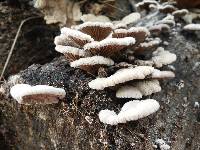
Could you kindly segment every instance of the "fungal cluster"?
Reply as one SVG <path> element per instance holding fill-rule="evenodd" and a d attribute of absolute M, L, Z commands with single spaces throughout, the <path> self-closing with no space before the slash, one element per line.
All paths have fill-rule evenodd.
<path fill-rule="evenodd" d="M 194 33 L 199 37 L 200 24 L 199 23 L 195 23 L 192 21 L 198 18 L 199 20 L 200 16 L 200 12 L 199 9 L 189 9 L 191 10 L 185 9 L 179 9 L 179 7 L 177 6 L 186 5 L 187 2 L 188 7 L 191 7 L 193 5 L 198 5 L 198 1 L 197 4 L 196 4 L 192 2 L 177 0 L 178 4 L 174 1 L 169 1 L 162 3 L 160 3 L 154 0 L 143 0 L 143 1 L 136 4 L 136 6 L 138 10 L 143 16 L 143 17 L 150 13 L 154 15 L 150 16 L 153 17 L 159 13 L 166 15 L 166 17 L 161 20 L 159 20 L 152 25 L 150 25 L 150 31 L 155 32 L 154 34 L 158 34 L 161 32 L 169 32 L 171 27 L 175 26 L 177 21 L 178 23 L 180 20 L 184 21 L 187 25 L 186 24 L 183 28 L 183 30 L 190 33 Z"/>
<path fill-rule="evenodd" d="M 144 26 L 126 27 L 130 22 L 124 24 L 121 22 L 111 22 L 107 23 L 99 22 L 88 22 L 69 28 L 65 27 L 61 28 L 61 34 L 56 37 L 54 42 L 56 46 L 56 51 L 62 53 L 70 63 L 70 67 L 79 68 L 97 77 L 97 78 L 88 83 L 89 87 L 96 90 L 102 90 L 110 88 L 116 91 L 116 98 L 131 98 L 136 100 L 126 103 L 122 108 L 121 112 L 117 115 L 114 111 L 106 110 L 100 111 L 99 116 L 101 121 L 107 124 L 115 125 L 119 123 L 123 123 L 127 121 L 134 120 L 144 117 L 158 110 L 159 108 L 159 103 L 155 100 L 149 99 L 140 101 L 138 100 L 157 92 L 161 91 L 161 87 L 158 80 L 174 78 L 175 74 L 171 71 L 162 69 L 163 66 L 173 63 L 176 59 L 176 55 L 158 46 L 162 41 L 158 37 L 163 31 L 171 29 L 165 24 L 158 24 L 159 27 L 153 27 L 149 28 Z M 149 109 L 145 109 L 147 105 Z M 126 115 L 130 113 L 130 117 Z M 167 18 L 164 20 L 171 20 Z"/>
<path fill-rule="evenodd" d="M 165 49 L 163 46 L 168 44 L 165 40 L 169 37 L 172 32 L 174 27 L 177 26 L 180 20 L 188 24 L 182 28 L 185 31 L 196 32 L 200 32 L 200 25 L 193 23 L 193 19 L 200 16 L 192 14 L 188 9 L 179 9 L 176 4 L 177 3 L 171 1 L 162 3 L 154 0 L 145 0 L 136 4 L 138 11 L 131 14 L 118 21 L 112 21 L 108 18 L 104 16 L 95 16 L 91 14 L 82 16 L 82 24 L 69 27 L 62 27 L 60 35 L 56 36 L 54 42 L 56 46 L 55 49 L 58 52 L 63 54 L 71 67 L 81 69 L 95 78 L 87 84 L 92 90 L 107 90 L 108 88 L 116 92 L 116 97 L 122 99 L 124 98 L 132 100 L 124 104 L 119 113 L 107 109 L 99 111 L 99 117 L 100 121 L 106 124 L 115 125 L 119 123 L 124 123 L 128 121 L 135 120 L 145 117 L 157 111 L 160 106 L 156 100 L 152 99 L 144 99 L 148 96 L 161 91 L 160 81 L 164 79 L 170 79 L 175 77 L 174 71 L 169 70 L 167 66 L 176 61 L 176 55 Z M 30 87 L 26 85 L 17 85 L 17 91 L 15 85 L 11 91 L 11 95 L 21 103 L 29 103 L 27 96 L 31 99 L 30 103 L 38 101 L 37 100 L 39 96 L 42 103 L 47 103 L 42 101 L 42 97 L 46 96 L 51 93 L 40 90 L 40 93 L 35 89 L 40 87 Z M 55 89 L 55 92 L 46 99 L 50 99 L 49 103 L 54 103 L 65 96 L 65 92 L 61 89 Z M 19 88 L 23 89 L 27 87 L 30 92 L 18 92 Z M 158 13 L 163 14 L 158 17 L 155 17 Z M 36 97 L 29 96 L 32 94 L 36 95 Z M 147 20 L 154 20 L 148 22 Z"/>

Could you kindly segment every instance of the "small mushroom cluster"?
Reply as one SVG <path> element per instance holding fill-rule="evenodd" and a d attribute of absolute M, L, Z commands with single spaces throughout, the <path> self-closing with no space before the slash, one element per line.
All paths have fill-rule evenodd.
<path fill-rule="evenodd" d="M 161 13 L 166 14 L 167 16 L 161 20 L 157 21 L 154 25 L 149 27 L 150 32 L 153 34 L 158 36 L 159 34 L 164 33 L 169 33 L 171 27 L 175 26 L 177 20 L 178 22 L 181 18 L 183 20 L 188 24 L 183 27 L 184 32 L 185 31 L 191 33 L 196 33 L 196 34 L 199 38 L 200 24 L 196 23 L 193 23 L 193 20 L 199 18 L 200 20 L 200 13 L 198 9 L 189 10 L 185 9 L 179 9 L 178 7 L 182 1 L 178 1 L 178 6 L 176 2 L 170 1 L 162 3 L 160 3 L 154 0 L 143 0 L 143 1 L 136 4 L 136 6 L 141 13 L 141 14 L 145 15 L 151 12 L 153 14 L 154 12 L 155 16 L 158 12 Z M 191 3 L 193 2 L 189 2 L 187 3 Z"/>
<path fill-rule="evenodd" d="M 98 77 L 90 82 L 88 86 L 92 89 L 101 90 L 108 88 L 116 89 L 116 98 L 129 98 L 140 99 L 148 95 L 161 91 L 159 80 L 162 79 L 174 78 L 175 74 L 170 71 L 162 71 L 157 69 L 172 63 L 176 60 L 176 55 L 159 46 L 160 42 L 160 39 L 151 37 L 151 34 L 146 27 L 133 27 L 129 28 L 121 23 L 119 24 L 96 22 L 85 22 L 85 23 L 69 28 L 65 27 L 61 29 L 61 34 L 55 38 L 56 51 L 63 53 L 66 58 L 70 63 L 70 67 L 79 68 L 89 73 Z M 135 112 L 132 114 L 138 116 L 136 117 L 123 118 L 124 114 L 123 112 L 120 120 L 115 113 L 108 110 L 102 110 L 99 114 L 100 120 L 105 123 L 114 125 L 120 123 L 141 118 L 158 110 L 159 104 L 153 100 L 145 100 L 141 101 L 134 101 L 133 104 L 134 108 L 130 107 L 130 111 L 126 112 Z M 144 104 L 153 102 L 155 103 L 150 104 L 147 112 L 142 115 L 142 111 L 140 108 Z M 140 115 L 134 114 L 137 110 Z M 103 69 L 106 73 L 101 73 Z M 112 116 L 116 118 L 113 120 Z"/>
<path fill-rule="evenodd" d="M 87 21 L 79 25 L 73 26 L 71 28 L 65 27 L 61 28 L 61 34 L 55 37 L 54 43 L 56 44 L 55 50 L 63 54 L 72 67 L 79 68 L 96 77 L 96 78 L 88 83 L 90 88 L 96 90 L 103 90 L 109 88 L 116 91 L 116 98 L 124 98 L 133 99 L 135 100 L 125 103 L 121 110 L 118 114 L 113 111 L 107 110 L 101 110 L 99 114 L 100 121 L 106 124 L 116 125 L 119 123 L 124 123 L 128 121 L 135 120 L 145 117 L 157 111 L 161 105 L 154 99 L 138 100 L 150 95 L 161 91 L 160 80 L 174 78 L 175 74 L 171 71 L 165 70 L 164 66 L 168 65 L 176 61 L 176 55 L 159 46 L 163 42 L 160 37 L 164 33 L 169 33 L 171 28 L 175 26 L 176 19 L 184 16 L 189 12 L 184 9 L 180 10 L 177 8 L 175 3 L 169 2 L 163 3 L 161 4 L 154 0 L 145 0 L 137 4 L 137 8 L 141 10 L 145 10 L 145 13 L 155 12 L 150 18 L 157 14 L 156 12 L 167 14 L 162 19 L 150 24 L 143 26 L 137 23 L 141 18 L 144 13 L 133 13 L 124 18 L 120 21 L 106 22 L 96 20 L 102 20 L 102 16 L 98 19 L 92 16 L 92 21 Z M 64 89 L 43 85 L 32 86 L 23 84 L 17 84 L 11 88 L 11 94 L 20 104 L 27 104 L 38 103 L 43 104 L 56 103 L 60 99 L 65 98 L 65 93 Z M 192 28 L 199 29 L 199 26 L 193 25 Z M 133 27 L 127 27 L 132 23 L 136 25 Z M 191 25 L 184 28 L 187 29 L 191 28 Z M 87 20 L 89 16 L 85 16 L 84 19 Z"/>

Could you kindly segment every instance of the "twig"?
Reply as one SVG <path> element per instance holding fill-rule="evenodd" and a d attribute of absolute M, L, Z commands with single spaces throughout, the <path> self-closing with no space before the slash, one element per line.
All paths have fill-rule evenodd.
<path fill-rule="evenodd" d="M 0 80 L 1 81 L 3 77 L 4 74 L 9 62 L 11 57 L 16 44 L 17 40 L 19 36 L 19 34 L 21 30 L 21 29 L 24 24 L 25 23 L 30 20 L 42 17 L 40 16 L 33 16 L 35 17 L 30 17 L 25 19 L 22 21 L 21 22 L 15 37 L 12 45 L 7 58 L 5 64 L 1 73 Z"/>

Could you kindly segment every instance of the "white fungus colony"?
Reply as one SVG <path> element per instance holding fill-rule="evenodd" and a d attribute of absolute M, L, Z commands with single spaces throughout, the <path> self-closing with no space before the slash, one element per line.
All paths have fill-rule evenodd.
<path fill-rule="evenodd" d="M 33 103 L 40 104 L 46 104 L 57 103 L 59 100 L 60 99 L 64 98 L 66 94 L 64 89 L 60 88 L 56 88 L 51 86 L 43 85 L 29 86 L 31 85 L 25 84 L 17 84 L 11 88 L 10 92 L 12 97 L 17 100 L 18 103 L 23 104 L 35 104 Z"/>
<path fill-rule="evenodd" d="M 175 74 L 171 71 L 165 70 L 162 67 L 170 64 L 176 61 L 176 55 L 159 46 L 163 42 L 160 37 L 171 32 L 171 28 L 175 27 L 177 19 L 182 19 L 186 20 L 190 19 L 190 23 L 192 23 L 193 15 L 191 20 L 191 14 L 188 10 L 184 9 L 179 10 L 176 6 L 176 4 L 170 2 L 160 3 L 154 0 L 145 0 L 135 5 L 140 13 L 135 12 L 125 17 L 121 20 L 111 22 L 107 16 L 95 16 L 91 14 L 81 16 L 81 18 L 84 23 L 70 28 L 65 27 L 61 29 L 61 34 L 56 37 L 54 41 L 57 51 L 65 55 L 66 59 L 70 62 L 70 66 L 76 68 L 80 68 L 93 75 L 98 75 L 101 68 L 106 68 L 109 70 L 106 76 L 97 78 L 88 83 L 91 89 L 102 90 L 111 87 L 116 90 L 116 97 L 121 98 L 127 98 L 140 99 L 157 92 L 161 91 L 160 80 L 163 79 L 174 78 Z M 157 101 L 152 99 L 142 100 L 143 101 L 135 100 L 125 103 L 120 112 L 117 115 L 114 111 L 106 110 L 100 111 L 99 116 L 101 122 L 108 124 L 115 125 L 119 123 L 124 123 L 131 120 L 136 120 L 147 116 L 155 112 L 159 109 L 159 105 Z M 140 21 L 142 17 L 151 12 L 150 19 L 154 17 L 158 12 L 163 14 L 164 17 L 152 23 L 141 26 Z M 195 31 L 200 30 L 199 24 L 190 24 L 182 28 L 187 31 Z M 128 28 L 127 26 L 135 23 L 135 27 Z M 12 94 L 16 99 L 20 99 Z M 165 40 L 164 43 L 168 43 Z"/>
<path fill-rule="evenodd" d="M 140 101 L 136 100 L 130 101 L 124 104 L 124 105 L 121 109 L 121 110 L 117 115 L 114 111 L 108 110 L 103 110 L 99 112 L 99 117 L 100 121 L 106 124 L 115 125 L 116 125 L 119 123 L 125 123 L 128 121 L 138 120 L 139 119 L 147 116 L 155 112 L 159 109 L 160 105 L 159 104 L 156 100 L 152 99 L 145 99 L 147 100 L 142 100 Z"/>

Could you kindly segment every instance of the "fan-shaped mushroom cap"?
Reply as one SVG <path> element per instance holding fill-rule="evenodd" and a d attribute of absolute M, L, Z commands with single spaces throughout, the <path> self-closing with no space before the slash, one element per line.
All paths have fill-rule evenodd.
<path fill-rule="evenodd" d="M 66 36 L 63 34 L 60 35 L 55 37 L 54 42 L 55 45 L 72 46 L 75 47 L 79 47 L 79 45 L 78 45 L 72 41 Z"/>
<path fill-rule="evenodd" d="M 80 25 L 76 26 L 76 29 L 84 33 L 89 35 L 96 41 L 100 41 L 104 39 L 110 34 L 114 27 L 112 23 L 95 22 L 94 22 L 88 22 L 84 23 Z"/>
<path fill-rule="evenodd" d="M 124 104 L 124 105 L 121 109 L 121 110 L 118 115 L 113 111 L 108 110 L 101 110 L 99 113 L 99 117 L 100 121 L 104 123 L 105 124 L 116 125 L 119 123 L 126 123 L 127 121 L 131 121 L 140 119 L 148 116 L 156 112 L 160 107 L 159 103 L 156 100 L 152 99 L 145 99 L 147 100 L 137 101 L 139 100 L 130 101 Z"/>
<path fill-rule="evenodd" d="M 189 13 L 190 12 L 186 9 L 180 9 L 182 10 L 177 10 L 172 13 L 173 16 L 176 17 L 182 17 Z"/>
<path fill-rule="evenodd" d="M 108 57 L 113 55 L 114 54 L 118 52 L 124 48 L 129 47 L 127 46 L 134 45 L 135 43 L 135 39 L 131 37 L 127 37 L 123 38 L 107 38 L 99 42 L 95 41 L 87 44 L 84 46 L 85 51 L 86 51 L 92 54 L 93 55 L 100 55 Z"/>
<path fill-rule="evenodd" d="M 148 42 L 141 43 L 138 45 L 139 46 L 135 48 L 135 54 L 141 54 L 147 52 L 145 51 L 150 52 L 151 52 L 155 50 L 158 46 L 160 44 L 160 40 L 159 40 L 156 39 Z"/>
<path fill-rule="evenodd" d="M 149 30 L 151 33 L 152 34 L 157 36 L 161 34 L 162 33 L 168 33 L 170 30 L 170 26 L 166 24 L 158 24 L 156 25 L 155 25 L 149 28 Z"/>
<path fill-rule="evenodd" d="M 175 74 L 171 71 L 161 71 L 157 69 L 154 69 L 153 73 L 151 74 L 151 78 L 156 79 L 161 79 L 170 78 L 174 78 L 175 76 Z"/>
<path fill-rule="evenodd" d="M 105 65 L 110 66 L 114 64 L 114 61 L 112 59 L 103 57 L 104 56 L 93 56 L 91 57 L 81 58 L 78 60 L 71 62 L 70 65 L 72 67 L 77 67 L 87 65 Z"/>
<path fill-rule="evenodd" d="M 81 58 L 77 60 L 70 63 L 71 68 L 72 67 L 76 67 L 74 68 L 78 67 L 92 74 L 95 74 L 98 70 L 99 67 L 104 66 L 109 66 L 114 65 L 114 61 L 112 59 L 103 57 L 104 56 L 93 56 L 91 57 Z"/>
<path fill-rule="evenodd" d="M 147 80 L 136 82 L 135 86 L 140 90 L 143 96 L 152 95 L 150 94 L 156 93 L 161 91 L 161 88 L 158 80 L 152 79 L 151 80 Z"/>
<path fill-rule="evenodd" d="M 138 99 L 142 98 L 143 94 L 141 92 L 138 88 L 133 86 L 130 86 L 126 85 L 128 86 L 123 86 L 117 90 L 116 95 L 117 98 L 137 98 Z"/>
<path fill-rule="evenodd" d="M 61 34 L 63 34 L 69 39 L 81 47 L 85 45 L 87 43 L 94 41 L 94 39 L 89 35 L 83 33 L 79 31 L 75 30 L 65 27 L 64 27 L 62 28 L 61 29 Z"/>
<path fill-rule="evenodd" d="M 31 104 L 35 103 L 42 104 L 46 104 L 57 103 L 59 100 L 60 99 L 64 98 L 66 94 L 64 89 L 60 88 L 56 88 L 52 86 L 45 85 L 41 85 L 31 86 L 27 84 L 17 84 L 11 88 L 10 93 L 12 97 L 18 101 L 18 103 L 23 104 Z"/>
<path fill-rule="evenodd" d="M 79 59 L 81 57 L 85 56 L 85 51 L 82 49 L 77 48 L 75 47 L 67 46 L 57 45 L 55 48 L 55 50 L 59 52 L 64 54 L 69 61 L 73 61 Z"/>
<path fill-rule="evenodd" d="M 138 43 L 144 42 L 144 41 L 150 34 L 149 30 L 145 27 L 132 27 L 128 30 L 124 29 L 119 29 L 115 30 L 113 34 L 112 33 L 112 37 L 117 38 L 131 37 L 135 38 L 137 44 Z"/>
<path fill-rule="evenodd" d="M 142 98 L 142 96 L 152 95 L 150 94 L 154 93 L 162 91 L 161 90 L 161 88 L 158 80 L 152 79 L 151 80 L 137 81 L 131 86 L 124 86 L 118 89 L 118 91 L 116 93 L 116 97 L 121 98 L 134 98 L 138 99 Z"/>
<path fill-rule="evenodd" d="M 136 7 L 140 9 L 141 10 L 145 9 L 146 10 L 150 10 L 150 7 L 148 6 L 152 5 L 157 6 L 158 4 L 158 2 L 154 0 L 143 0 L 143 1 L 136 4 Z"/>
<path fill-rule="evenodd" d="M 139 21 L 141 17 L 140 13 L 135 12 L 133 13 L 132 13 L 124 17 L 121 21 L 122 22 L 127 25 L 133 23 L 137 23 Z"/>
<path fill-rule="evenodd" d="M 134 68 L 127 68 L 118 70 L 117 72 L 109 77 L 105 78 L 98 78 L 89 82 L 89 87 L 93 89 L 102 90 L 107 87 L 114 86 L 118 84 L 127 82 L 133 80 L 139 79 L 143 79 L 148 75 L 149 75 L 153 72 L 154 68 L 149 66 L 138 66 Z"/>
<path fill-rule="evenodd" d="M 158 8 L 160 12 L 165 13 L 172 13 L 178 9 L 172 5 L 164 5 L 163 7 L 161 4 L 159 8 Z"/>
<path fill-rule="evenodd" d="M 94 14 L 85 14 L 83 15 L 82 15 L 80 19 L 84 22 L 111 22 L 111 21 L 108 17 L 103 15 L 99 15 L 95 16 Z"/>
<path fill-rule="evenodd" d="M 170 14 L 169 13 L 166 17 L 161 20 L 160 19 L 157 23 L 156 21 L 156 24 L 166 24 L 170 26 L 175 26 L 175 23 L 174 16 Z"/>
<path fill-rule="evenodd" d="M 168 52 L 170 51 L 165 51 L 164 48 L 160 47 L 155 51 L 153 53 L 152 61 L 153 61 L 155 66 L 159 68 L 163 66 L 163 65 L 167 65 L 172 63 L 177 60 L 175 59 L 177 58 L 175 54 Z"/>
<path fill-rule="evenodd" d="M 185 26 L 184 27 L 183 29 L 187 31 L 200 31 L 200 24 L 189 24 Z"/>

